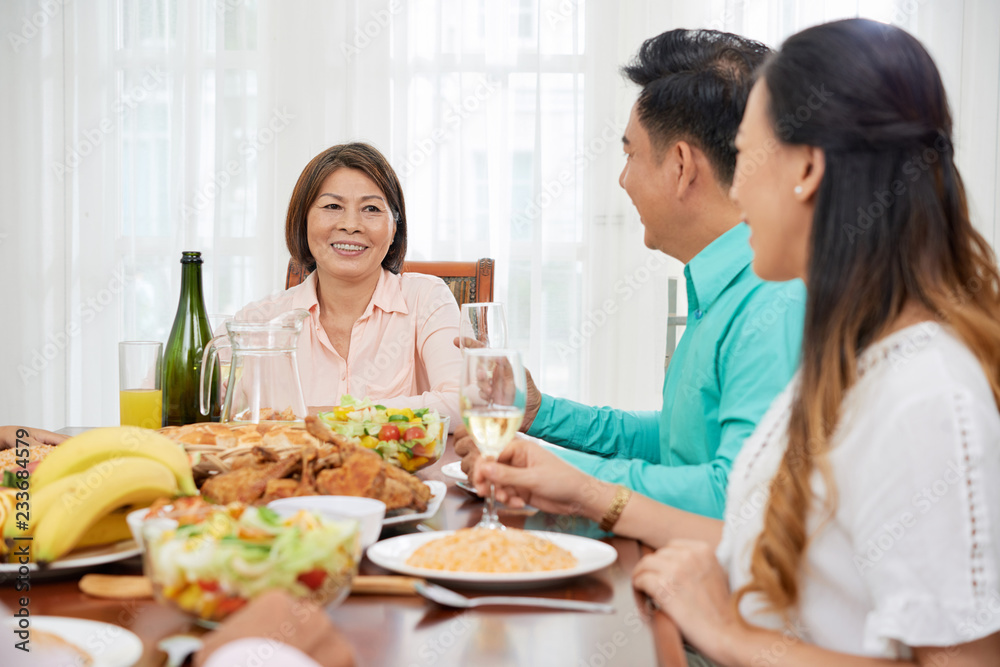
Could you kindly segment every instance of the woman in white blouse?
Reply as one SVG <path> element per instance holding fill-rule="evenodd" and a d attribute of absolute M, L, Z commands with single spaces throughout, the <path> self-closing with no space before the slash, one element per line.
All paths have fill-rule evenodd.
<path fill-rule="evenodd" d="M 769 281 L 802 278 L 809 287 L 801 369 L 745 444 L 731 471 L 724 522 L 688 514 L 589 478 L 538 446 L 518 439 L 495 464 L 479 461 L 473 475 L 478 487 L 494 480 L 499 500 L 591 517 L 661 549 L 638 564 L 633 582 L 671 616 L 699 654 L 690 654 L 690 664 L 852 666 L 892 664 L 965 666 L 1000 665 L 1000 281 L 991 249 L 971 224 L 951 142 L 952 124 L 942 83 L 930 56 L 913 37 L 894 27 L 863 19 L 819 25 L 791 37 L 764 69 L 751 95 L 736 141 L 739 157 L 733 191 L 751 229 L 755 272 Z"/>

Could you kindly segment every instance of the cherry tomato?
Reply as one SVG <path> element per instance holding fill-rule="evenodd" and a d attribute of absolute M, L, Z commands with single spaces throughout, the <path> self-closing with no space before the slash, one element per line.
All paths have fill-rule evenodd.
<path fill-rule="evenodd" d="M 412 440 L 421 439 L 426 437 L 426 433 L 423 428 L 416 426 L 407 429 L 403 435 L 403 440 Z"/>
<path fill-rule="evenodd" d="M 394 424 L 386 424 L 381 427 L 379 434 L 379 440 L 385 441 L 396 440 L 400 440 L 400 432 L 398 427 Z"/>
<path fill-rule="evenodd" d="M 210 592 L 214 592 L 219 590 L 220 586 L 218 581 L 210 580 L 198 580 L 198 584 L 203 591 Z"/>
<path fill-rule="evenodd" d="M 327 571 L 320 569 L 314 569 L 314 570 L 300 574 L 296 579 L 312 590 L 317 590 L 323 583 L 327 575 Z"/>

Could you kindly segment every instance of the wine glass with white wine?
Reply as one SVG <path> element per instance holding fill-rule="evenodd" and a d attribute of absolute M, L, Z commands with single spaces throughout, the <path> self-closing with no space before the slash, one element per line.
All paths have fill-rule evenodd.
<path fill-rule="evenodd" d="M 460 394 L 463 422 L 484 458 L 496 460 L 517 432 L 523 420 L 526 396 L 526 377 L 519 353 L 515 350 L 466 347 L 463 353 L 463 367 Z M 475 528 L 504 529 L 498 518 L 495 507 L 495 490 L 492 482 L 482 518 Z"/>

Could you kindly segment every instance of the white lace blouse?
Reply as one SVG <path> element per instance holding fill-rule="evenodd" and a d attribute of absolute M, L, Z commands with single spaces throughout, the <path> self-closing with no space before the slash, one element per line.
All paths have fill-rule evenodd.
<path fill-rule="evenodd" d="M 743 616 L 756 625 L 793 632 L 797 637 L 825 648 L 852 654 L 899 659 L 910 658 L 912 646 L 944 646 L 970 642 L 1000 630 L 1000 416 L 982 368 L 969 349 L 947 329 L 929 321 L 901 330 L 868 348 L 859 359 L 859 381 L 848 393 L 829 456 L 836 487 L 836 513 L 824 524 L 817 504 L 808 516 L 811 537 L 800 576 L 800 601 L 790 629 L 775 615 L 762 612 L 759 596 L 745 596 L 740 607 Z M 786 433 L 795 378 L 776 400 L 736 459 L 729 479 L 724 532 L 717 554 L 735 592 L 749 580 L 749 558 L 762 527 L 771 484 L 787 445 Z M 827 497 L 821 477 L 816 471 L 811 484 L 819 499 Z"/>

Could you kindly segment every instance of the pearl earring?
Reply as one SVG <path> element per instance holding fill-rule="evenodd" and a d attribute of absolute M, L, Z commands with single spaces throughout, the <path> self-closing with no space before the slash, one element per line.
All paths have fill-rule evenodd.
<path fill-rule="evenodd" d="M 797 195 L 801 195 L 803 190 L 802 191 L 802 186 L 798 185 L 794 187 L 794 193 Z"/>

